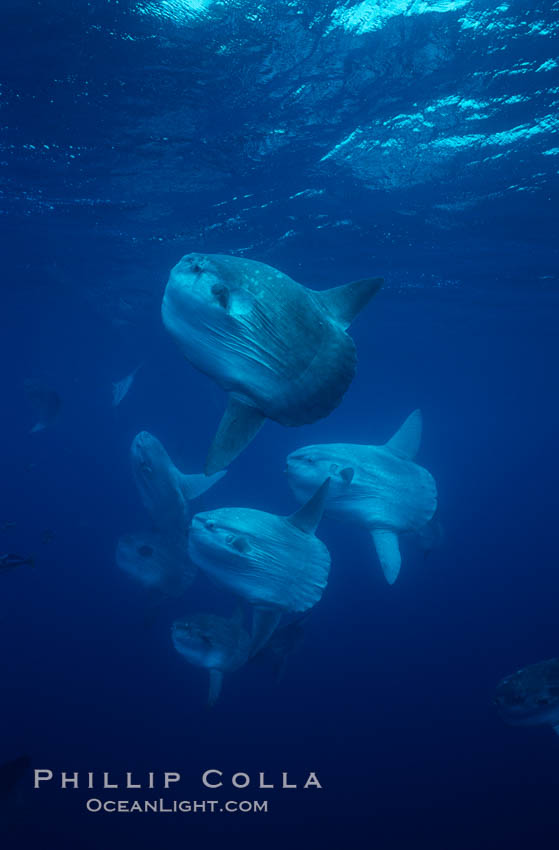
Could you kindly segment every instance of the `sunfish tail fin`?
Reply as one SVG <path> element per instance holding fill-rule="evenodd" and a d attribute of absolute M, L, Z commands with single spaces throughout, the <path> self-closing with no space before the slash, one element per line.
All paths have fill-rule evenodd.
<path fill-rule="evenodd" d="M 253 657 L 268 641 L 277 627 L 281 619 L 281 612 L 269 609 L 254 607 L 253 614 L 251 636 L 252 641 L 250 653 Z"/>
<path fill-rule="evenodd" d="M 322 517 L 331 479 L 327 478 L 314 494 L 308 502 L 288 518 L 289 522 L 300 530 L 310 534 L 314 533 Z"/>
<path fill-rule="evenodd" d="M 222 471 L 209 476 L 204 474 L 185 474 L 177 471 L 177 479 L 179 487 L 185 500 L 190 501 L 194 500 L 208 490 L 222 478 L 226 475 L 226 471 Z"/>
<path fill-rule="evenodd" d="M 219 698 L 221 692 L 223 681 L 223 672 L 216 669 L 209 669 L 209 684 L 208 703 L 208 707 L 213 707 Z"/>
<path fill-rule="evenodd" d="M 210 476 L 226 468 L 242 451 L 252 440 L 262 425 L 266 417 L 257 409 L 231 396 L 209 451 L 206 462 L 205 471 L 206 476 Z"/>
<path fill-rule="evenodd" d="M 420 410 L 416 408 L 407 418 L 398 430 L 393 436 L 385 445 L 389 449 L 396 455 L 404 459 L 413 460 L 420 446 L 422 434 L 422 415 Z"/>
<path fill-rule="evenodd" d="M 398 539 L 397 535 L 392 531 L 385 529 L 373 529 L 371 533 L 378 555 L 381 566 L 386 579 L 391 586 L 396 581 L 401 567 L 401 556 Z"/>
<path fill-rule="evenodd" d="M 381 288 L 384 282 L 383 278 L 372 278 L 356 281 L 351 283 L 315 293 L 322 305 L 339 324 L 345 329 L 349 327 L 357 315 L 367 304 L 370 300 Z"/>

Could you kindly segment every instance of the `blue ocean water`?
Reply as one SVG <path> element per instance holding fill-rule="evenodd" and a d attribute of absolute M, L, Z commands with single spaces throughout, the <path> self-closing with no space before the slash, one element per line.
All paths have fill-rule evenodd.
<path fill-rule="evenodd" d="M 269 799 L 268 814 L 92 814 L 84 807 L 93 792 L 48 786 L 33 791 L 31 771 L 2 809 L 3 848 L 296 847 L 457 850 L 553 846 L 559 823 L 556 795 L 559 740 L 550 729 L 506 727 L 491 704 L 496 683 L 508 672 L 558 654 L 557 595 L 558 278 L 557 273 L 558 4 L 453 0 L 323 0 L 103 0 L 5 0 L 1 10 L 2 322 L 3 405 L 0 551 L 34 556 L 36 563 L 1 574 L 0 637 L 3 648 L 0 763 L 28 753 L 34 769 L 118 775 L 179 770 L 181 799 L 213 799 L 199 779 L 209 767 L 253 776 L 249 790 L 222 789 L 220 799 Z M 218 486 L 200 498 L 197 509 L 233 504 L 288 514 L 297 507 L 283 473 L 287 453 L 310 442 L 385 442 L 415 407 L 423 411 L 424 432 L 418 460 L 436 476 L 444 541 L 427 556 L 406 540 L 401 575 L 392 588 L 384 581 L 367 531 L 325 520 L 317 531 L 332 553 L 331 579 L 279 684 L 269 670 L 254 663 L 227 678 L 220 702 L 207 711 L 205 671 L 189 667 L 171 646 L 170 622 L 198 605 L 228 613 L 232 602 L 200 577 L 185 599 L 166 603 L 149 625 L 150 595 L 115 567 L 117 537 L 147 524 L 130 470 L 129 443 L 142 428 L 156 434 L 183 471 L 199 473 L 226 401 L 219 388 L 185 361 L 162 326 L 159 305 L 171 266 L 191 251 L 233 254 L 269 263 L 309 287 L 323 289 L 368 276 L 384 275 L 385 287 L 351 326 L 359 357 L 356 377 L 342 403 L 328 418 L 295 430 L 268 422 Z M 37 418 L 23 390 L 27 379 L 38 380 L 61 396 L 60 414 L 43 431 L 29 433 Z M 258 772 L 279 784 L 283 770 L 298 784 L 315 770 L 323 789 L 258 791 Z M 111 386 L 143 363 L 120 406 L 111 406 Z M 178 794 L 139 791 L 140 799 Z"/>

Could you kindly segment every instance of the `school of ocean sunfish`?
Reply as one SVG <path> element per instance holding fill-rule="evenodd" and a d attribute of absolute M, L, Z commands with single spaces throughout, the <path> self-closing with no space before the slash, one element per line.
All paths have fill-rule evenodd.
<path fill-rule="evenodd" d="M 119 538 L 115 562 L 127 574 L 164 598 L 181 596 L 192 583 L 198 569 L 237 600 L 232 618 L 198 610 L 175 620 L 172 626 L 172 644 L 187 663 L 209 670 L 209 705 L 217 701 L 224 677 L 253 660 L 272 659 L 278 671 L 301 638 L 304 620 L 323 595 L 332 563 L 327 546 L 315 535 L 323 514 L 363 525 L 370 531 L 386 579 L 393 584 L 400 570 L 399 534 L 419 532 L 433 520 L 437 506 L 436 484 L 430 473 L 413 461 L 421 439 L 421 414 L 416 410 L 385 446 L 327 445 L 302 448 L 287 458 L 288 480 L 300 506 L 286 517 L 247 507 L 224 507 L 193 513 L 190 503 L 214 486 L 268 418 L 288 426 L 310 424 L 326 416 L 340 403 L 353 378 L 357 360 L 355 346 L 346 329 L 382 286 L 382 278 L 365 279 L 320 292 L 308 289 L 272 267 L 256 261 L 221 255 L 189 254 L 172 269 L 162 300 L 162 323 L 188 360 L 224 388 L 230 399 L 207 456 L 204 472 L 185 474 L 179 470 L 159 440 L 144 430 L 135 436 L 130 450 L 133 477 L 152 527 Z"/>
<path fill-rule="evenodd" d="M 439 517 L 437 487 L 432 474 L 415 460 L 422 439 L 422 413 L 415 409 L 384 445 L 337 443 L 304 446 L 287 456 L 288 483 L 300 507 L 286 517 L 247 507 L 225 507 L 193 513 L 190 503 L 214 486 L 257 433 L 267 418 L 288 426 L 311 424 L 328 415 L 341 401 L 354 376 L 357 356 L 347 327 L 382 286 L 382 278 L 365 279 L 320 292 L 306 288 L 279 271 L 260 262 L 222 255 L 188 254 L 172 269 L 163 297 L 161 320 L 189 362 L 218 383 L 228 394 L 228 404 L 207 456 L 203 473 L 181 473 L 157 438 L 142 430 L 131 445 L 132 475 L 153 528 L 120 537 L 115 560 L 122 570 L 164 598 L 179 597 L 192 585 L 198 568 L 237 601 L 232 617 L 197 610 L 173 621 L 171 633 L 174 648 L 189 664 L 209 670 L 209 705 L 216 704 L 225 676 L 251 662 L 272 660 L 278 674 L 302 638 L 304 622 L 326 589 L 331 565 L 330 552 L 315 533 L 323 516 L 368 529 L 385 580 L 393 585 L 401 570 L 400 537 L 412 533 L 425 553 L 444 539 Z M 527 667 L 500 681 L 494 700 L 502 717 L 512 724 L 549 725 L 559 732 L 559 661 L 554 659 Z M 114 405 L 120 402 L 132 383 L 135 372 L 114 386 Z"/>

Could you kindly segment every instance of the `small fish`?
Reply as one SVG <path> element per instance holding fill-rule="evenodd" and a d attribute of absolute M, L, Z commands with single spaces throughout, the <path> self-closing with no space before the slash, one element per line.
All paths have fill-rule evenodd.
<path fill-rule="evenodd" d="M 251 641 L 249 634 L 244 628 L 242 610 L 238 608 L 231 619 L 207 613 L 197 613 L 176 621 L 172 628 L 172 637 L 175 648 L 189 663 L 209 670 L 210 682 L 208 702 L 209 706 L 213 706 L 219 697 L 223 681 L 224 673 L 236 671 L 250 659 Z"/>
<path fill-rule="evenodd" d="M 30 557 L 26 557 L 11 553 L 0 555 L 0 570 L 6 570 L 17 567 L 27 565 L 34 567 L 35 565 L 34 559 Z"/>
<path fill-rule="evenodd" d="M 59 414 L 61 406 L 61 399 L 57 392 L 53 390 L 38 380 L 34 379 L 28 379 L 24 381 L 24 390 L 28 400 L 35 409 L 38 416 L 38 420 L 29 433 L 35 433 L 44 429 L 55 421 Z"/>
<path fill-rule="evenodd" d="M 523 668 L 501 680 L 497 687 L 494 702 L 502 718 L 509 724 L 522 726 L 545 725 L 551 726 L 559 735 L 559 658 L 552 658 Z"/>
<path fill-rule="evenodd" d="M 130 390 L 136 374 L 143 364 L 141 364 L 128 375 L 124 378 L 112 384 L 112 405 L 115 407 L 119 405 Z"/>
<path fill-rule="evenodd" d="M 0 800 L 8 797 L 15 789 L 31 765 L 31 760 L 29 756 L 24 755 L 0 765 Z"/>
<path fill-rule="evenodd" d="M 0 530 L 5 531 L 10 530 L 16 527 L 16 525 L 15 521 L 12 521 L 6 520 L 1 523 L 0 524 Z"/>

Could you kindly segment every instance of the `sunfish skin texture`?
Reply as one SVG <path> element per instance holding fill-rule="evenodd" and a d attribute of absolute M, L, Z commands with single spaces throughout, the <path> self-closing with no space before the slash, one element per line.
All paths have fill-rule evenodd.
<path fill-rule="evenodd" d="M 495 692 L 494 702 L 502 718 L 509 724 L 522 726 L 549 725 L 559 734 L 559 658 L 553 658 L 523 668 L 501 680 Z"/>
<path fill-rule="evenodd" d="M 393 583 L 398 575 L 401 561 L 397 535 L 408 532 L 417 532 L 430 521 L 437 507 L 437 493 L 435 481 L 430 473 L 411 459 L 418 447 L 421 430 L 421 415 L 415 410 L 392 440 L 400 439 L 395 445 L 391 439 L 385 446 L 373 446 L 338 443 L 306 446 L 290 454 L 287 459 L 287 470 L 289 483 L 297 499 L 304 500 L 326 476 L 330 476 L 331 482 L 325 505 L 325 515 L 363 525 L 371 531 L 385 575 L 389 583 Z"/>
<path fill-rule="evenodd" d="M 171 541 L 156 533 L 148 532 L 139 532 L 121 536 L 117 544 L 116 561 L 118 567 L 147 588 L 160 591 L 166 595 L 176 597 L 181 595 L 193 581 L 196 569 L 187 557 L 187 542 L 186 537 L 181 541 L 175 538 Z"/>
<path fill-rule="evenodd" d="M 189 538 L 189 554 L 193 561 L 216 581 L 254 606 L 281 611 L 304 612 L 318 602 L 327 584 L 330 566 L 330 556 L 327 548 L 314 534 L 300 529 L 288 518 L 248 508 L 224 508 L 198 514 L 193 517 Z"/>
<path fill-rule="evenodd" d="M 172 639 L 176 650 L 192 665 L 208 669 L 210 676 L 210 685 L 208 702 L 210 706 L 214 705 L 220 693 L 224 673 L 230 673 L 242 667 L 249 659 L 251 647 L 251 639 L 248 633 L 243 627 L 241 613 L 235 614 L 231 620 L 216 615 L 204 613 L 197 613 L 174 622 L 172 629 Z"/>
<path fill-rule="evenodd" d="M 277 270 L 257 261 L 222 255 L 188 254 L 172 269 L 163 298 L 162 311 L 163 323 L 186 357 L 194 366 L 215 380 L 237 403 L 233 414 L 217 435 L 218 444 L 211 449 L 206 470 L 209 474 L 227 465 L 250 441 L 265 417 L 289 426 L 308 424 L 328 415 L 340 402 L 354 376 L 356 356 L 354 343 L 345 330 L 353 317 L 380 288 L 382 280 L 377 278 L 322 292 L 311 291 Z"/>
<path fill-rule="evenodd" d="M 148 432 L 142 430 L 134 439 L 131 446 L 131 459 L 133 474 L 143 504 L 158 529 L 174 533 L 185 532 L 190 517 L 189 500 L 197 497 L 215 484 L 226 473 L 219 473 L 213 476 L 183 474 L 173 463 L 167 452 L 159 440 Z"/>

